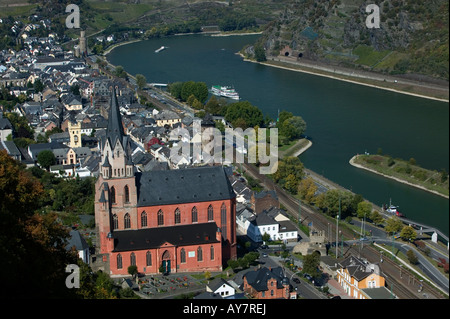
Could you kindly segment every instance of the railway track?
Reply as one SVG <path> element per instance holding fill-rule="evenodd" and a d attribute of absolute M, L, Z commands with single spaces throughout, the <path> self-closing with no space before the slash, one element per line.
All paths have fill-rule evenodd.
<path fill-rule="evenodd" d="M 425 281 L 421 282 L 411 273 L 398 265 L 387 256 L 384 256 L 380 263 L 381 255 L 379 251 L 368 245 L 364 245 L 362 249 L 356 246 L 350 247 L 344 251 L 346 255 L 351 254 L 355 256 L 360 256 L 372 263 L 378 263 L 386 279 L 387 286 L 392 292 L 396 296 L 401 299 L 441 299 L 446 297 L 441 295 Z M 260 174 L 257 167 L 249 164 L 243 164 L 248 174 L 257 179 L 268 189 L 276 191 L 280 203 L 286 207 L 289 215 L 296 219 L 298 218 L 299 204 L 299 200 L 289 194 L 270 179 L 264 175 Z M 336 223 L 329 220 L 322 214 L 318 213 L 309 207 L 301 204 L 301 219 L 303 226 L 312 222 L 313 227 L 318 230 L 324 231 L 331 243 L 336 233 Z M 343 235 L 348 238 L 354 237 L 354 233 L 345 228 L 340 230 Z M 330 230 L 333 234 L 327 234 Z"/>

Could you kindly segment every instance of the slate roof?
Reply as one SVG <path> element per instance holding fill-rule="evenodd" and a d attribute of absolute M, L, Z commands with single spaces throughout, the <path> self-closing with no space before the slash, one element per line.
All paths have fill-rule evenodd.
<path fill-rule="evenodd" d="M 176 246 L 183 246 L 218 243 L 219 242 L 216 238 L 217 226 L 215 222 L 210 222 L 208 223 L 193 224 L 143 229 L 133 230 L 116 231 L 113 233 L 114 243 L 114 252 L 128 251 L 133 250 L 142 250 L 158 248 L 166 242 L 167 242 Z"/>
<path fill-rule="evenodd" d="M 276 279 L 277 283 L 277 289 L 283 288 L 283 280 L 285 276 L 281 267 L 272 268 L 270 271 L 267 267 L 263 267 L 257 270 L 248 272 L 243 276 L 247 278 L 247 282 L 257 291 L 267 291 L 268 289 L 267 285 L 267 281 L 272 278 Z"/>
<path fill-rule="evenodd" d="M 370 267 L 367 267 L 368 265 L 358 258 L 354 256 L 349 256 L 349 257 L 340 262 L 339 264 L 342 268 L 347 269 L 350 275 L 359 281 L 360 281 L 374 272 L 373 271 Z"/>
<path fill-rule="evenodd" d="M 74 246 L 75 246 L 77 250 L 83 250 L 89 248 L 89 247 L 86 241 L 77 230 L 71 230 L 70 233 L 70 238 L 68 238 L 67 243 L 66 249 L 69 250 Z"/>
<path fill-rule="evenodd" d="M 0 128 L 1 130 L 8 129 L 12 129 L 12 125 L 8 119 L 6 118 L 0 118 Z"/>
<path fill-rule="evenodd" d="M 234 198 L 235 194 L 228 179 L 225 174 L 223 167 L 219 166 L 213 167 L 206 167 L 158 171 L 143 172 L 136 175 L 138 188 L 138 206 L 152 206 L 172 204 L 224 200 Z"/>

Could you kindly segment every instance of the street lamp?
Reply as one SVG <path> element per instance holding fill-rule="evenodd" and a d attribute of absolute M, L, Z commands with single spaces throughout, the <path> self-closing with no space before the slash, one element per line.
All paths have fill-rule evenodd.
<path fill-rule="evenodd" d="M 336 217 L 336 260 L 338 257 L 338 234 L 339 236 L 338 227 L 338 223 L 341 212 L 341 198 L 339 193 L 339 213 Z"/>

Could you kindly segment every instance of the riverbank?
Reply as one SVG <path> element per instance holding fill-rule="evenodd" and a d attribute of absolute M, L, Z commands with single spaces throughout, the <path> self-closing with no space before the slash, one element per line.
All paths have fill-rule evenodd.
<path fill-rule="evenodd" d="M 448 188 L 444 191 L 443 187 L 437 188 L 431 179 L 438 178 L 439 173 L 423 169 L 413 165 L 405 164 L 405 161 L 393 160 L 395 162 L 402 162 L 391 164 L 391 168 L 387 168 L 381 163 L 389 161 L 389 158 L 378 155 L 375 156 L 374 162 L 378 162 L 378 164 L 370 164 L 362 159 L 369 155 L 356 155 L 351 158 L 349 162 L 352 166 L 369 171 L 387 178 L 389 178 L 401 183 L 406 184 L 443 197 L 449 199 Z M 426 180 L 421 183 L 413 176 L 426 176 Z M 403 172 L 403 164 L 405 167 L 410 166 L 410 172 Z"/>
<path fill-rule="evenodd" d="M 448 86 L 414 81 L 398 77 L 380 74 L 372 72 L 349 69 L 322 64 L 312 61 L 302 60 L 302 63 L 296 59 L 283 57 L 269 57 L 267 61 L 263 62 L 258 62 L 247 58 L 241 53 L 237 53 L 247 62 L 251 62 L 282 69 L 310 74 L 370 87 L 418 97 L 422 98 L 435 100 L 443 102 L 449 102 L 449 90 Z"/>
<path fill-rule="evenodd" d="M 302 138 L 298 140 L 295 143 L 284 150 L 279 150 L 279 158 L 282 159 L 282 158 L 290 156 L 297 157 L 299 156 L 312 146 L 312 142 L 311 141 L 306 139 L 307 138 Z"/>

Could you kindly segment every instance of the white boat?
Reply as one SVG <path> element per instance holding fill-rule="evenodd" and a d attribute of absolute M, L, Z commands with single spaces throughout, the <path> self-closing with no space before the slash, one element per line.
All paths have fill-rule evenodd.
<path fill-rule="evenodd" d="M 239 100 L 239 95 L 234 88 L 228 86 L 224 86 L 216 85 L 211 87 L 211 93 L 217 96 L 221 96 L 229 98 L 236 100 Z"/>
<path fill-rule="evenodd" d="M 395 215 L 399 217 L 405 217 L 400 211 L 399 213 L 398 206 L 392 205 L 391 201 L 390 199 L 390 203 L 389 206 L 385 209 L 386 211 L 387 212 L 391 214 Z"/>
<path fill-rule="evenodd" d="M 165 46 L 161 46 L 159 49 L 155 50 L 155 53 L 158 53 L 164 50 L 165 49 L 167 48 Z"/>

